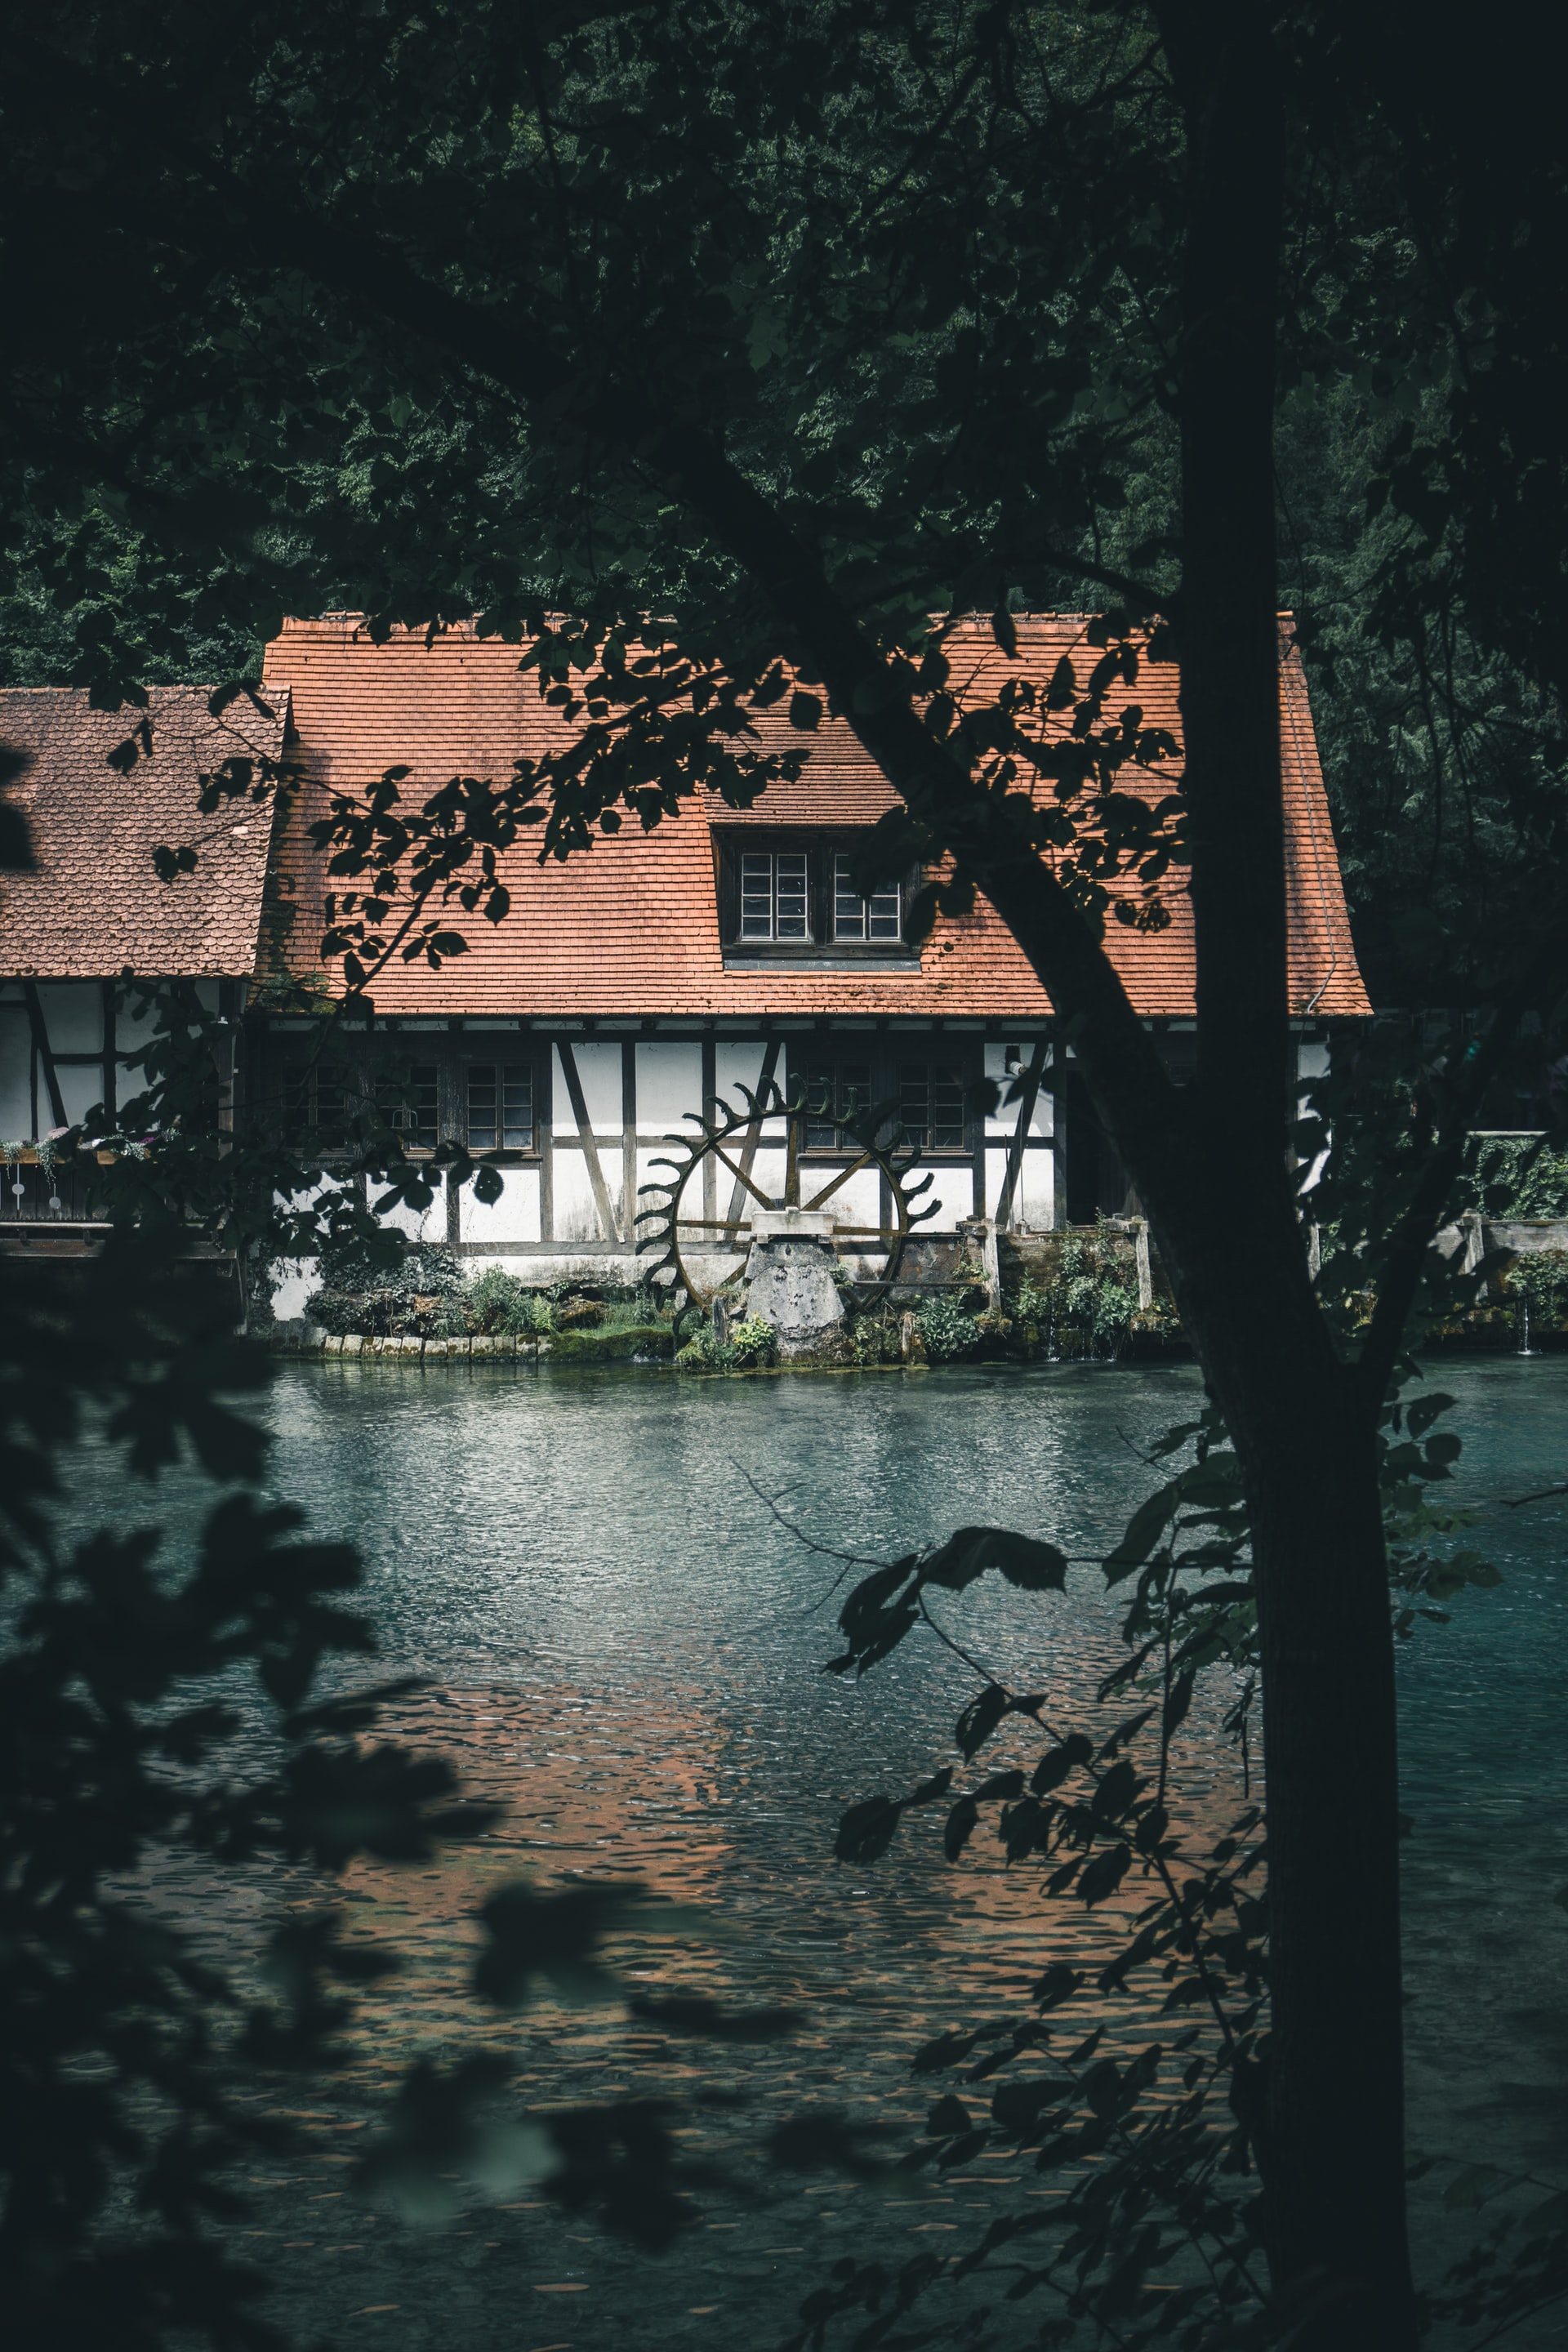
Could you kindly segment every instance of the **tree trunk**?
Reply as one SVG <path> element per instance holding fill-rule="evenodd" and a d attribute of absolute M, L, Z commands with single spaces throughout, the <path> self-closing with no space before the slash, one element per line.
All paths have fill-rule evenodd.
<path fill-rule="evenodd" d="M 1184 1169 L 1133 1167 L 1173 1274 L 1179 1304 L 1237 1448 L 1250 1503 L 1260 1626 L 1269 1864 L 1271 2030 L 1260 2147 L 1269 2268 L 1280 2289 L 1319 2277 L 1335 2298 L 1298 2342 L 1347 2352 L 1406 2352 L 1416 2341 L 1405 2214 L 1395 1691 L 1372 1401 L 1353 1369 L 1341 1363 L 1312 1295 L 1288 1168 L 1291 1042 L 1287 967 L 1272 448 L 1285 126 L 1266 21 L 1242 0 L 1171 0 L 1157 11 L 1187 123 L 1190 160 L 1180 404 L 1183 449 L 1183 576 L 1177 629 L 1198 967 L 1199 1064 L 1183 1111 L 1193 1153 Z"/>
<path fill-rule="evenodd" d="M 1257 2139 L 1265 2188 L 1265 2239 L 1274 2282 L 1284 2290 L 1313 2275 L 1332 2284 L 1336 2299 L 1298 2340 L 1302 2352 L 1410 2352 L 1416 2340 L 1405 2227 L 1398 1849 L 1397 1728 L 1390 1610 L 1372 1412 L 1354 1369 L 1338 1360 L 1310 1287 L 1303 1241 L 1280 1171 L 1226 1223 L 1195 1246 L 1187 1217 L 1163 1241 L 1183 1312 L 1240 1459 L 1250 1507 L 1261 1643 L 1270 1937 L 1270 2040 Z"/>
<path fill-rule="evenodd" d="M 1215 1380 L 1248 1485 L 1260 1625 L 1269 1871 L 1271 2028 L 1267 2109 L 1265 2234 L 1274 2281 L 1282 2287 L 1317 2272 L 1351 2294 L 1305 2332 L 1301 2345 L 1402 2352 L 1416 2341 L 1405 2222 L 1396 1707 L 1389 1598 L 1373 1437 L 1364 1408 L 1343 1367 L 1286 1370 L 1278 1361 L 1296 1336 L 1278 1334 L 1272 1380 L 1243 1357 Z"/>

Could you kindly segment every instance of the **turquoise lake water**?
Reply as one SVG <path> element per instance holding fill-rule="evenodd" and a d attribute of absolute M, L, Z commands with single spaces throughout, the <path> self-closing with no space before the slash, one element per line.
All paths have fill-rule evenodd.
<path fill-rule="evenodd" d="M 795 1541 L 779 1514 L 819 1543 L 883 1559 L 976 1520 L 1049 1536 L 1071 1554 L 1102 1552 L 1152 1478 L 1139 1452 L 1196 1393 L 1190 1370 L 1101 1367 L 688 1382 L 664 1373 L 330 1364 L 285 1368 L 266 1407 L 277 1440 L 268 1487 L 307 1507 L 313 1530 L 359 1542 L 386 1665 L 433 1677 L 401 1727 L 442 1748 L 509 1810 L 500 1830 L 436 1870 L 352 1874 L 348 1892 L 419 1955 L 407 1989 L 387 2000 L 361 2074 L 315 2106 L 317 2137 L 374 2123 L 375 2077 L 416 2047 L 455 2055 L 474 2028 L 459 1983 L 474 1897 L 515 1871 L 637 1877 L 710 1906 L 728 1940 L 656 1965 L 658 1975 L 726 1998 L 797 2001 L 810 2021 L 802 2038 L 762 2052 L 638 2041 L 598 2012 L 535 2014 L 504 2031 L 529 2087 L 543 2097 L 653 2088 L 694 2100 L 732 2144 L 737 2168 L 769 2120 L 818 2102 L 907 2133 L 929 2095 L 908 2078 L 909 2053 L 941 2026 L 1014 2011 L 1045 1958 L 1110 1948 L 1113 1921 L 1064 1916 L 981 1845 L 946 1867 L 928 1815 L 873 1869 L 839 1870 L 828 1854 L 842 1806 L 948 1760 L 952 1719 L 974 1685 L 952 1654 L 916 1640 L 857 1688 L 820 1672 L 834 1647 L 836 1561 Z M 1435 1368 L 1466 1444 L 1458 1491 L 1483 1511 L 1476 1534 L 1507 1580 L 1401 1650 L 1410 2019 L 1412 2144 L 1568 2178 L 1568 1914 L 1549 1900 L 1568 1880 L 1568 1744 L 1561 1691 L 1568 1637 L 1568 1506 L 1562 1497 L 1508 1510 L 1503 1500 L 1568 1477 L 1568 1360 L 1499 1359 Z M 315 2170 L 266 2179 L 253 2252 L 286 2247 L 295 2322 L 396 2352 L 703 2342 L 766 2323 L 775 2336 L 828 2262 L 875 2227 L 885 2251 L 951 2250 L 1032 2179 L 1016 2160 L 922 2204 L 772 2184 L 655 2267 L 519 2201 L 503 2214 L 479 2203 L 438 2240 L 353 2207 Z M 1083 1720 L 1118 1636 L 1096 1569 L 1046 1601 L 985 1589 L 953 1608 L 951 1629 L 1015 1685 L 1050 1691 L 1053 1717 Z M 215 1895 L 171 1875 L 149 1895 L 224 1944 L 313 1885 L 279 1872 Z M 1181 1765 L 1184 1804 L 1215 1822 L 1238 1794 L 1214 1691 L 1194 1713 Z"/>

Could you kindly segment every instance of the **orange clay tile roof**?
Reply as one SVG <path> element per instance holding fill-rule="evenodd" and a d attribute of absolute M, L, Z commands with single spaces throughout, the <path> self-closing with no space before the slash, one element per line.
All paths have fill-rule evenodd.
<path fill-rule="evenodd" d="M 209 688 L 152 688 L 146 712 L 94 710 L 85 689 L 0 689 L 0 739 L 31 751 L 33 762 L 6 796 L 28 819 L 37 871 L 0 875 L 0 973 L 44 978 L 113 978 L 126 964 L 148 977 L 248 976 L 256 970 L 273 820 L 272 805 L 228 802 L 211 818 L 198 813 L 198 778 L 232 756 L 279 757 L 288 719 L 286 697 L 264 711 L 242 695 L 215 719 L 208 710 Z M 153 849 L 189 844 L 199 851 L 195 873 L 164 884 L 153 869 Z M 146 716 L 153 745 L 125 774 L 108 764 L 109 754 Z"/>
<path fill-rule="evenodd" d="M 724 969 L 714 880 L 714 832 L 744 820 L 717 803 L 691 804 L 646 835 L 635 824 L 548 867 L 522 850 L 506 862 L 512 912 L 500 927 L 455 915 L 470 950 L 434 972 L 420 963 L 388 966 L 373 990 L 378 1012 L 389 1015 L 933 1015 L 1028 1020 L 1050 1013 L 1049 1001 L 999 917 L 982 900 L 972 919 L 941 921 L 914 971 Z M 507 779 L 514 760 L 562 742 L 565 723 L 541 701 L 535 673 L 518 674 L 518 648 L 458 627 L 427 641 L 424 632 L 399 632 L 378 646 L 348 617 L 287 623 L 266 654 L 267 693 L 289 691 L 307 782 L 279 838 L 274 898 L 288 967 L 299 977 L 317 971 L 326 875 L 304 831 L 335 790 L 364 788 L 395 762 L 411 766 L 405 798 L 459 775 Z M 1345 1016 L 1371 1011 L 1356 965 L 1300 662 L 1289 653 L 1281 667 L 1293 1011 Z M 812 753 L 799 782 L 768 788 L 749 821 L 774 824 L 870 824 L 895 798 L 842 720 L 802 735 L 775 709 L 763 742 Z M 1163 887 L 1173 920 L 1164 931 L 1142 935 L 1111 922 L 1106 943 L 1138 1012 L 1149 1018 L 1194 1014 L 1194 934 L 1184 874 L 1177 868 Z M 1061 654 L 1071 653 L 1082 680 L 1096 658 L 1075 615 L 1018 615 L 1021 665 L 1008 664 L 984 621 L 960 622 L 949 646 L 955 685 L 989 700 L 1007 675 L 1047 679 Z M 1175 667 L 1144 664 L 1130 697 L 1179 740 Z"/>

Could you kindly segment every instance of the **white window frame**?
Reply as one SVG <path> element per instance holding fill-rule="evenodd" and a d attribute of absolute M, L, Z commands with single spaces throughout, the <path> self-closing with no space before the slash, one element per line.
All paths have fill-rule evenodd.
<path fill-rule="evenodd" d="M 740 862 L 740 940 L 744 943 L 773 941 L 797 945 L 812 944 L 810 904 L 810 853 L 805 851 L 742 851 Z"/>
<path fill-rule="evenodd" d="M 532 1152 L 537 1149 L 538 1125 L 534 1073 L 531 1061 L 513 1058 L 493 1061 L 466 1060 L 463 1066 L 463 1108 L 468 1149 Z M 475 1118 L 486 1108 L 483 1097 L 488 1091 L 490 1118 Z M 475 1139 L 487 1132 L 492 1139 L 488 1145 Z"/>
<path fill-rule="evenodd" d="M 864 945 L 895 945 L 902 942 L 904 912 L 902 882 L 895 881 L 879 884 L 868 898 L 856 890 L 851 877 L 855 853 L 834 852 L 832 865 L 832 926 L 834 940 Z"/>

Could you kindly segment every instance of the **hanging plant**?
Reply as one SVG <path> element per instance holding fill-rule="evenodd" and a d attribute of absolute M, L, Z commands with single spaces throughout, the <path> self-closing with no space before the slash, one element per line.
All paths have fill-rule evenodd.
<path fill-rule="evenodd" d="M 62 1206 L 58 1186 L 58 1140 L 68 1130 L 56 1129 L 38 1139 L 37 1148 L 39 1165 L 49 1185 L 48 1208 L 58 1213 Z"/>
<path fill-rule="evenodd" d="M 26 1185 L 19 1172 L 19 1164 L 26 1144 L 20 1140 L 0 1142 L 0 1153 L 3 1153 L 8 1173 L 12 1176 L 11 1190 L 18 1202 L 25 1196 Z"/>

